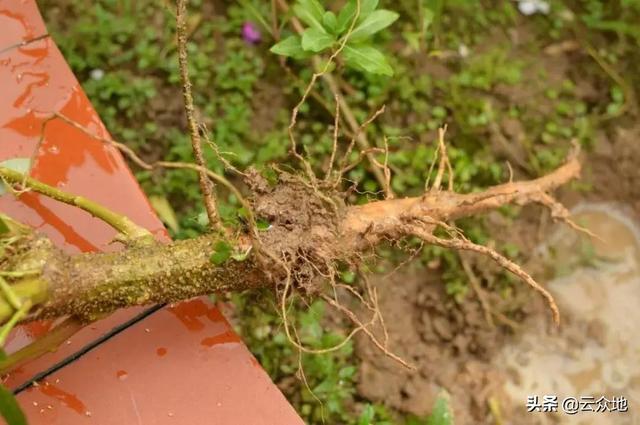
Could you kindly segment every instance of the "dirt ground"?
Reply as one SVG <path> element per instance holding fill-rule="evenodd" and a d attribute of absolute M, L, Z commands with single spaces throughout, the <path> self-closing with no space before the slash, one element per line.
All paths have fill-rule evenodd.
<path fill-rule="evenodd" d="M 417 371 L 408 371 L 382 354 L 365 337 L 357 340 L 357 352 L 362 362 L 358 388 L 359 394 L 368 399 L 382 402 L 401 411 L 422 415 L 429 412 L 442 388 L 450 392 L 457 423 L 496 424 L 495 413 L 490 406 L 498 406 L 502 417 L 508 418 L 523 412 L 524 404 L 514 405 L 502 389 L 510 372 L 495 366 L 495 358 L 505 345 L 516 344 L 524 330 L 541 335 L 558 333 L 550 323 L 548 310 L 537 294 L 522 285 L 508 304 L 496 294 L 487 294 L 494 316 L 495 328 L 488 324 L 478 297 L 472 290 L 461 304 L 447 295 L 439 277 L 439 270 L 428 270 L 415 265 L 407 267 L 388 278 L 373 280 L 379 291 L 380 308 L 385 320 L 389 337 L 388 347 L 404 359 L 418 366 Z M 634 142 L 640 135 L 640 127 L 626 129 L 622 128 L 597 143 L 599 147 L 586 157 L 584 180 L 593 186 L 588 194 L 567 190 L 561 196 L 570 206 L 582 199 L 593 201 L 613 201 L 627 205 L 635 218 L 640 217 L 640 169 L 636 166 L 640 161 L 640 145 Z M 541 210 L 535 209 L 514 222 L 507 235 L 527 235 L 527 238 L 507 237 L 509 241 L 530 253 L 548 233 L 552 225 Z M 602 340 L 602 329 L 597 321 L 583 323 L 564 310 L 561 338 L 568 342 L 574 351 L 579 350 L 589 341 Z M 486 284 L 485 276 L 490 276 L 492 265 L 474 255 L 468 258 L 482 283 Z M 543 282 L 551 276 L 541 260 L 532 256 L 525 267 Z M 538 424 L 535 416 L 519 415 L 517 421 L 505 423 Z M 498 228 L 502 225 L 500 215 L 489 216 L 489 225 Z M 508 321 L 499 312 L 509 316 Z"/>
<path fill-rule="evenodd" d="M 457 420 L 461 423 L 473 423 L 486 417 L 487 399 L 500 390 L 501 376 L 490 367 L 490 360 L 498 348 L 508 340 L 508 333 L 502 329 L 492 329 L 486 324 L 480 303 L 472 299 L 458 305 L 447 295 L 435 272 L 431 274 L 418 268 L 399 273 L 383 284 L 378 284 L 381 311 L 385 319 L 389 336 L 388 345 L 395 353 L 418 367 L 416 371 L 408 371 L 383 355 L 364 338 L 357 340 L 357 350 L 361 363 L 358 391 L 365 398 L 382 402 L 399 410 L 420 415 L 429 413 L 442 387 L 450 392 Z"/>

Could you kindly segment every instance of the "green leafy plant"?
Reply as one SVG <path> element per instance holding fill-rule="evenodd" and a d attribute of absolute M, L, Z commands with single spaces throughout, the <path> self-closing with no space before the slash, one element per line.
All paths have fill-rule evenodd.
<path fill-rule="evenodd" d="M 372 45 L 372 37 L 395 22 L 399 16 L 396 12 L 384 9 L 377 9 L 378 0 L 349 0 L 337 15 L 332 11 L 326 11 L 318 0 L 299 0 L 293 7 L 294 15 L 307 25 L 301 35 L 291 35 L 273 46 L 270 51 L 279 55 L 300 59 L 331 50 L 336 50 L 341 48 L 340 55 L 348 67 L 368 73 L 392 76 L 393 70 L 385 54 Z"/>
<path fill-rule="evenodd" d="M 26 419 L 12 392 L 0 384 L 0 415 L 4 418 L 8 425 L 26 425 L 27 423 Z"/>
<path fill-rule="evenodd" d="M 454 425 L 453 413 L 450 406 L 450 398 L 449 394 L 444 390 L 438 397 L 435 404 L 434 408 L 431 414 L 427 420 L 426 425 Z"/>

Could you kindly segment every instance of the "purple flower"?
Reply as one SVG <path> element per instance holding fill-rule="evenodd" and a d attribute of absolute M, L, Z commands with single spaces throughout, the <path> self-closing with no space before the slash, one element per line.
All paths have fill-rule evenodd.
<path fill-rule="evenodd" d="M 245 41 L 250 44 L 258 44 L 261 40 L 261 34 L 259 30 L 253 23 L 249 22 L 245 22 L 242 28 L 242 36 Z"/>

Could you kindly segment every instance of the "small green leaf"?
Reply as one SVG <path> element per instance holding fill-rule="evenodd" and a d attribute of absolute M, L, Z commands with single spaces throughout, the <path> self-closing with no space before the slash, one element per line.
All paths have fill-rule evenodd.
<path fill-rule="evenodd" d="M 343 50 L 343 56 L 347 65 L 355 69 L 370 73 L 391 76 L 393 75 L 393 69 L 392 69 L 383 53 L 371 46 L 366 45 L 352 46 L 347 44 Z"/>
<path fill-rule="evenodd" d="M 454 425 L 454 421 L 453 414 L 450 407 L 450 397 L 448 393 L 443 390 L 439 395 L 436 401 L 435 405 L 431 414 L 427 420 L 427 425 Z"/>
<path fill-rule="evenodd" d="M 6 421 L 8 425 L 28 425 L 25 416 L 20 407 L 13 393 L 2 385 L 0 385 L 0 414 Z"/>
<path fill-rule="evenodd" d="M 323 16 L 322 22 L 325 29 L 329 32 L 333 34 L 336 34 L 337 24 L 337 18 L 335 14 L 331 11 L 327 11 Z"/>
<path fill-rule="evenodd" d="M 337 23 L 337 33 L 341 34 L 349 28 L 355 16 L 357 9 L 357 5 L 356 0 L 349 0 L 341 10 L 338 16 Z M 360 12 L 358 16 L 358 22 L 361 22 L 369 16 L 374 11 L 378 4 L 378 0 L 360 0 Z"/>
<path fill-rule="evenodd" d="M 315 52 L 320 52 L 326 49 L 331 46 L 335 42 L 335 38 L 322 30 L 323 31 L 318 30 L 314 28 L 309 28 L 304 31 L 302 38 L 302 46 L 303 50 Z"/>
<path fill-rule="evenodd" d="M 262 175 L 267 181 L 270 186 L 273 187 L 278 183 L 278 174 L 273 168 L 269 167 L 268 167 L 264 169 L 263 169 L 261 173 Z"/>
<path fill-rule="evenodd" d="M 336 30 L 338 34 L 341 34 L 347 30 L 350 26 L 355 15 L 356 9 L 356 4 L 354 0 L 349 0 L 341 10 L 338 15 L 337 22 L 337 26 Z"/>
<path fill-rule="evenodd" d="M 286 38 L 271 47 L 270 52 L 283 56 L 291 57 L 296 58 L 304 58 L 307 54 L 303 49 L 301 43 L 301 39 L 298 35 L 294 35 Z"/>
<path fill-rule="evenodd" d="M 161 196 L 150 196 L 149 201 L 151 205 L 160 218 L 174 233 L 179 231 L 180 228 L 176 214 L 172 207 L 166 198 Z"/>
<path fill-rule="evenodd" d="M 324 9 L 318 0 L 299 0 L 293 7 L 294 14 L 301 20 L 309 26 L 318 30 L 324 31 L 322 22 L 325 11 Z"/>
<path fill-rule="evenodd" d="M 14 158 L 3 161 L 0 161 L 0 167 L 4 167 L 24 174 L 29 172 L 31 164 L 30 158 L 23 157 L 25 158 Z M 0 183 L 0 195 L 6 194 L 5 184 Z"/>
<path fill-rule="evenodd" d="M 199 225 L 203 227 L 206 227 L 209 223 L 209 219 L 207 213 L 204 211 L 200 212 L 195 218 L 195 222 Z"/>
<path fill-rule="evenodd" d="M 355 280 L 356 275 L 353 271 L 349 270 L 342 272 L 340 275 L 341 280 L 346 283 L 349 284 L 353 283 Z"/>
<path fill-rule="evenodd" d="M 421 35 L 426 35 L 426 32 L 429 28 L 433 22 L 435 16 L 433 11 L 429 9 L 424 9 L 423 14 L 422 22 L 422 26 L 421 30 L 423 34 Z"/>
<path fill-rule="evenodd" d="M 271 226 L 270 222 L 267 220 L 260 218 L 256 220 L 256 225 L 257 229 L 261 231 L 265 231 L 269 229 Z"/>
<path fill-rule="evenodd" d="M 0 215 L 0 235 L 2 235 L 9 232 L 10 228 L 2 218 Z"/>
<path fill-rule="evenodd" d="M 12 158 L 4 161 L 0 161 L 0 167 L 5 167 L 21 173 L 25 173 L 29 171 L 30 166 L 31 162 L 30 158 L 24 157 L 18 158 Z"/>
<path fill-rule="evenodd" d="M 360 14 L 359 18 L 362 20 L 366 18 L 377 8 L 379 1 L 380 0 L 360 0 Z"/>
<path fill-rule="evenodd" d="M 218 266 L 221 265 L 228 260 L 231 256 L 232 252 L 232 248 L 230 244 L 225 241 L 218 241 L 214 246 L 214 251 L 210 257 L 211 262 Z"/>
<path fill-rule="evenodd" d="M 249 249 L 243 252 L 235 253 L 234 252 L 231 256 L 232 259 L 239 262 L 245 261 L 248 257 L 249 254 L 251 250 Z"/>
<path fill-rule="evenodd" d="M 387 10 L 377 10 L 372 13 L 361 23 L 357 26 L 349 36 L 349 40 L 354 42 L 361 41 L 389 26 L 398 19 L 399 15 L 398 13 Z"/>
<path fill-rule="evenodd" d="M 350 379 L 355 375 L 356 371 L 357 371 L 355 366 L 351 365 L 350 366 L 346 366 L 340 369 L 338 375 L 341 379 Z"/>
<path fill-rule="evenodd" d="M 372 405 L 371 404 L 367 404 L 364 408 L 358 419 L 357 425 L 370 425 L 372 422 L 375 416 L 375 411 Z"/>

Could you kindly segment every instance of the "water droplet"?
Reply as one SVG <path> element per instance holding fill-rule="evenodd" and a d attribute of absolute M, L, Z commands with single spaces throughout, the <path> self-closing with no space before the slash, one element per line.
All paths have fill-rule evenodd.
<path fill-rule="evenodd" d="M 54 155 L 57 155 L 60 151 L 59 147 L 54 145 L 48 148 L 48 152 Z"/>
<path fill-rule="evenodd" d="M 16 79 L 18 83 L 22 81 L 23 75 L 24 74 L 20 73 L 18 75 L 17 73 Z"/>
<path fill-rule="evenodd" d="M 116 376 L 117 376 L 119 380 L 123 381 L 127 379 L 128 378 L 128 374 L 127 372 L 123 370 L 120 370 L 116 372 Z"/>

